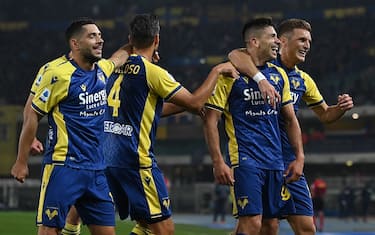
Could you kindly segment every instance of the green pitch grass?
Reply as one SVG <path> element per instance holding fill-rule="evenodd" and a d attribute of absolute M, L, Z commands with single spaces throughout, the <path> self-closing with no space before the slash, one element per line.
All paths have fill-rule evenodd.
<path fill-rule="evenodd" d="M 6 212 L 2 211 L 0 214 L 0 235 L 36 235 L 35 216 L 35 212 Z M 217 230 L 198 226 L 181 224 L 175 224 L 175 235 L 225 235 L 229 234 L 230 230 Z M 118 235 L 128 235 L 134 224 L 130 221 L 117 221 L 116 234 Z M 86 226 L 84 226 L 81 235 L 90 235 Z"/>

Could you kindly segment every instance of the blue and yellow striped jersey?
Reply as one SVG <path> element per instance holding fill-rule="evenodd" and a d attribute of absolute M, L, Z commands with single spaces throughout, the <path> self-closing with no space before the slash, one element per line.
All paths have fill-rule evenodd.
<path fill-rule="evenodd" d="M 32 104 L 32 108 L 41 115 L 48 115 L 48 122 L 49 126 L 48 139 L 44 157 L 44 163 L 51 163 L 64 164 L 71 167 L 85 169 L 104 169 L 105 167 L 103 156 L 99 144 L 103 131 L 102 126 L 107 99 L 105 87 L 106 86 L 107 78 L 114 70 L 114 63 L 104 59 L 95 64 L 95 70 L 89 71 L 84 71 L 72 60 L 46 67 L 42 75 L 40 81 L 39 87 L 36 91 Z"/>
<path fill-rule="evenodd" d="M 289 69 L 284 66 L 281 61 L 280 54 L 277 59 L 271 62 L 276 65 L 282 67 L 286 72 L 290 83 L 290 87 L 291 95 L 293 100 L 294 110 L 297 113 L 299 109 L 300 101 L 302 100 L 306 103 L 308 107 L 312 108 L 322 104 L 324 100 L 316 85 L 314 81 L 310 76 L 310 75 L 301 70 L 296 66 L 292 69 Z M 284 161 L 287 166 L 291 161 L 295 160 L 295 154 L 289 142 L 287 134 L 285 130 L 284 124 L 284 120 L 280 116 L 281 133 L 282 139 L 283 153 Z"/>
<path fill-rule="evenodd" d="M 42 66 L 40 68 L 33 82 L 30 92 L 30 94 L 35 95 L 36 92 L 40 84 L 43 77 L 43 73 L 49 68 L 57 65 L 57 66 L 68 61 L 68 54 L 64 55 L 63 55 L 53 60 L 48 62 Z"/>
<path fill-rule="evenodd" d="M 108 108 L 106 112 L 104 124 L 105 140 L 103 143 L 104 154 L 108 167 L 133 168 L 148 168 L 153 166 L 156 162 L 153 149 L 158 124 L 161 114 L 164 100 L 167 100 L 179 91 L 182 87 L 167 71 L 151 63 L 141 56 L 135 55 L 131 55 L 119 74 L 115 74 L 109 78 L 107 89 L 108 97 Z"/>
<path fill-rule="evenodd" d="M 278 119 L 281 107 L 292 102 L 289 89 L 289 83 L 285 72 L 280 68 L 268 62 L 265 66 L 259 68 L 269 81 L 276 89 L 280 94 L 282 98 L 282 103 L 274 110 L 268 103 L 264 102 L 257 84 L 251 79 L 242 75 L 237 81 L 231 78 L 220 76 L 213 94 L 206 103 L 206 107 L 223 112 L 224 125 L 226 134 L 228 139 L 227 148 L 229 160 L 232 167 L 244 165 L 272 170 L 284 170 Z"/>

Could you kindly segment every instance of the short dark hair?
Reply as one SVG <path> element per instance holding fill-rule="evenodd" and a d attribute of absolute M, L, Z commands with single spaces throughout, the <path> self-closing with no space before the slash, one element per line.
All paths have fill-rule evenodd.
<path fill-rule="evenodd" d="M 65 36 L 66 40 L 68 43 L 69 45 L 69 40 L 74 36 L 82 32 L 82 26 L 89 24 L 96 24 L 94 20 L 86 17 L 82 17 L 72 22 L 66 30 L 65 32 Z"/>
<path fill-rule="evenodd" d="M 278 35 L 279 37 L 283 35 L 291 32 L 295 29 L 303 29 L 309 31 L 311 34 L 312 29 L 310 23 L 302 19 L 298 19 L 292 18 L 293 19 L 288 19 L 283 21 L 278 25 L 277 29 Z"/>
<path fill-rule="evenodd" d="M 153 14 L 139 14 L 134 17 L 130 24 L 130 38 L 132 43 L 134 47 L 139 48 L 146 48 L 150 46 L 153 42 L 154 38 L 160 31 L 160 27 L 159 20 L 157 16 Z"/>
<path fill-rule="evenodd" d="M 272 21 L 272 18 L 268 17 L 261 17 L 263 18 L 258 18 L 248 21 L 244 26 L 242 32 L 242 36 L 244 41 L 246 41 L 251 33 L 257 30 L 266 28 L 266 27 L 270 26 L 274 27 L 274 25 Z"/>

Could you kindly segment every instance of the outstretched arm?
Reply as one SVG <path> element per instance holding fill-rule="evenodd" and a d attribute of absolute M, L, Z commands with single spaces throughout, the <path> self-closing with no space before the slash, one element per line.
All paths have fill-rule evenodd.
<path fill-rule="evenodd" d="M 230 62 L 226 62 L 228 63 L 223 63 L 216 66 L 212 69 L 207 78 L 201 85 L 199 88 L 192 93 L 190 93 L 187 89 L 183 88 L 174 95 L 169 101 L 190 111 L 199 114 L 201 113 L 203 108 L 204 104 L 211 94 L 216 84 L 218 78 L 220 74 L 225 74 L 234 78 L 238 78 L 238 73 L 237 71 Z"/>
<path fill-rule="evenodd" d="M 312 109 L 318 117 L 322 123 L 331 123 L 336 121 L 342 117 L 345 113 L 347 111 L 353 108 L 354 104 L 351 96 L 347 94 L 343 94 L 338 96 L 338 101 L 336 105 L 334 105 L 328 106 L 325 102 L 320 105 L 312 108 Z"/>
<path fill-rule="evenodd" d="M 115 69 L 116 69 L 123 65 L 127 60 L 132 51 L 132 47 L 129 43 L 127 44 L 126 44 L 113 53 L 109 59 L 110 60 L 115 64 Z"/>
<path fill-rule="evenodd" d="M 281 101 L 281 97 L 276 90 L 267 80 L 262 73 L 258 70 L 253 61 L 251 57 L 243 47 L 242 49 L 236 49 L 231 51 L 228 55 L 228 57 L 230 60 L 239 71 L 253 78 L 257 83 L 261 92 L 263 99 L 267 102 L 273 107 L 275 108 L 278 101 Z"/>
<path fill-rule="evenodd" d="M 183 107 L 176 105 L 172 103 L 166 102 L 164 102 L 162 110 L 162 112 L 161 116 L 164 117 L 165 117 L 180 113 L 185 111 L 185 109 Z"/>

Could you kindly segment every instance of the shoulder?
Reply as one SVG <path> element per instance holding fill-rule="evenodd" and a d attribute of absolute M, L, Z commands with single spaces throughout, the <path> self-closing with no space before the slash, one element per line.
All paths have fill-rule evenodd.
<path fill-rule="evenodd" d="M 296 66 L 295 69 L 296 71 L 301 77 L 302 78 L 305 80 L 313 80 L 311 76 L 306 72 L 300 69 Z"/>

